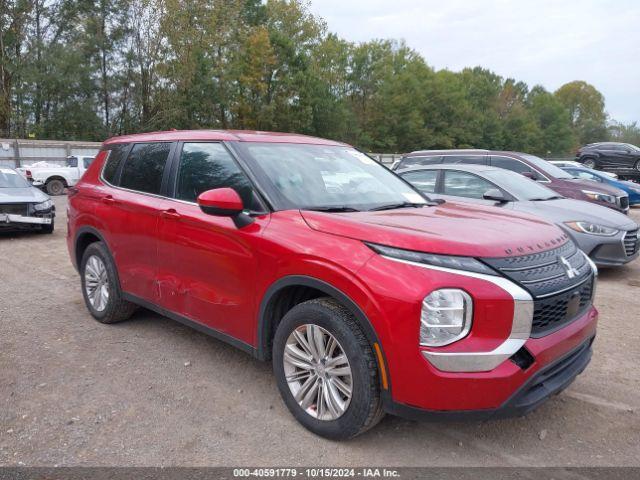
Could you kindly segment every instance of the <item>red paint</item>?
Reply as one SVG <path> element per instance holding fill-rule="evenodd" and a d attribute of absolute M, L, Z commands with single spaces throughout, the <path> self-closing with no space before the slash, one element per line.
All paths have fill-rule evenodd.
<path fill-rule="evenodd" d="M 242 211 L 243 205 L 241 198 L 236 191 L 230 188 L 220 188 L 218 189 L 208 190 L 198 196 L 197 202 L 200 206 L 231 211 Z"/>
<path fill-rule="evenodd" d="M 376 254 L 362 242 L 372 242 L 418 251 L 456 255 L 501 257 L 549 250 L 565 242 L 567 237 L 556 227 L 534 217 L 480 206 L 451 203 L 429 208 L 339 214 L 292 210 L 273 212 L 255 217 L 253 223 L 239 230 L 232 218 L 205 214 L 197 204 L 141 194 L 109 186 L 99 179 L 106 154 L 100 153 L 77 186 L 77 193 L 69 199 L 69 225 L 68 248 L 75 264 L 76 233 L 85 226 L 95 229 L 104 239 L 115 260 L 123 290 L 183 316 L 227 334 L 257 348 L 260 304 L 270 286 L 287 275 L 302 275 L 321 280 L 347 295 L 363 312 L 374 329 L 386 362 L 392 399 L 405 404 L 436 410 L 484 409 L 499 406 L 534 373 L 594 334 L 597 316 L 594 309 L 561 330 L 539 339 L 529 339 L 527 346 L 537 361 L 525 372 L 508 360 L 493 371 L 480 373 L 447 373 L 436 370 L 422 356 L 418 342 L 420 310 L 423 298 L 435 288 L 450 287 L 462 288 L 472 295 L 474 303 L 473 329 L 465 339 L 443 348 L 452 351 L 491 350 L 504 341 L 510 331 L 514 303 L 505 291 L 486 281 L 392 261 Z M 265 141 L 335 145 L 339 143 L 305 136 L 251 132 L 196 131 L 154 133 L 110 139 L 105 145 L 120 142 L 219 140 L 227 142 Z M 201 194 L 200 204 L 235 210 L 240 199 L 233 190 L 219 189 Z"/>

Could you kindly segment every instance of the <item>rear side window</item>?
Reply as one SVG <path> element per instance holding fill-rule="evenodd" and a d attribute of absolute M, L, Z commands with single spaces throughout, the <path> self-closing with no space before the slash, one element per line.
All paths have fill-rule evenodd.
<path fill-rule="evenodd" d="M 134 145 L 123 167 L 120 182 L 121 187 L 146 193 L 159 194 L 161 190 L 163 175 L 171 145 L 170 143 L 150 143 L 146 144 L 138 144 Z"/>
<path fill-rule="evenodd" d="M 444 157 L 443 162 L 445 164 L 472 164 L 487 165 L 487 156 L 471 155 L 449 155 Z"/>
<path fill-rule="evenodd" d="M 125 158 L 129 145 L 130 144 L 119 144 L 109 150 L 109 154 L 104 167 L 102 176 L 105 181 L 113 185 L 117 185 L 117 180 L 116 176 L 120 165 Z"/>
<path fill-rule="evenodd" d="M 252 206 L 253 202 L 252 194 L 253 190 L 249 180 L 223 145 L 216 143 L 185 143 L 180 157 L 176 190 L 176 198 L 194 203 L 202 192 L 212 189 L 228 187 L 234 189 L 241 197 L 245 206 Z"/>
<path fill-rule="evenodd" d="M 420 171 L 408 172 L 402 175 L 403 178 L 408 181 L 423 193 L 434 193 L 436 188 L 436 184 L 439 172 L 439 170 L 422 170 Z"/>
<path fill-rule="evenodd" d="M 442 163 L 442 156 L 431 156 L 427 157 L 408 157 L 401 160 L 397 168 L 397 169 L 406 168 L 414 166 L 422 166 L 429 165 L 438 164 Z"/>

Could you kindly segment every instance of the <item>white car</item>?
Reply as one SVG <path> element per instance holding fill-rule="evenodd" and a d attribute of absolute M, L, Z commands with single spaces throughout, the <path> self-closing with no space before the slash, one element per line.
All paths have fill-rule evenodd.
<path fill-rule="evenodd" d="M 61 195 L 64 191 L 64 189 L 75 185 L 86 170 L 93 161 L 95 157 L 91 156 L 68 156 L 65 166 L 52 165 L 45 162 L 38 162 L 32 165 L 23 167 L 17 169 L 21 174 L 35 186 L 44 189 L 50 195 Z"/>

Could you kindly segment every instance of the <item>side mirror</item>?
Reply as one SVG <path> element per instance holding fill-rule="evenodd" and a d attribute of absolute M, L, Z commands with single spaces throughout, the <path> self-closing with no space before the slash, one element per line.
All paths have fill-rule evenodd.
<path fill-rule="evenodd" d="M 534 180 L 536 180 L 536 177 L 532 171 L 526 171 L 520 173 L 527 178 Z"/>
<path fill-rule="evenodd" d="M 494 189 L 487 190 L 483 195 L 483 199 L 488 200 L 494 201 L 502 203 L 508 202 L 508 200 L 503 193 L 499 190 L 494 188 Z"/>
<path fill-rule="evenodd" d="M 198 196 L 197 201 L 200 208 L 204 213 L 215 216 L 232 217 L 238 229 L 253 223 L 253 219 L 242 212 L 244 208 L 242 200 L 236 191 L 231 188 L 218 188 L 203 192 Z"/>

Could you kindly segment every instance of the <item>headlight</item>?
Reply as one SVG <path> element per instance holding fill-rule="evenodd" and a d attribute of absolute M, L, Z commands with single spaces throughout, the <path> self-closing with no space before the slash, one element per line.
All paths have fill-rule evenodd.
<path fill-rule="evenodd" d="M 498 275 L 495 271 L 474 258 L 470 257 L 466 257 L 445 255 L 439 255 L 394 248 L 376 244 L 367 244 L 370 248 L 381 255 L 392 258 L 405 261 L 424 264 L 451 269 L 468 271 L 491 275 Z"/>
<path fill-rule="evenodd" d="M 43 202 L 36 204 L 34 204 L 34 208 L 37 212 L 38 211 L 46 210 L 51 208 L 53 204 L 51 200 L 50 199 Z"/>
<path fill-rule="evenodd" d="M 602 236 L 613 236 L 617 234 L 620 230 L 613 228 L 604 226 L 584 221 L 576 221 L 574 222 L 566 222 L 565 224 L 570 228 L 577 232 L 590 234 Z"/>
<path fill-rule="evenodd" d="M 589 198 L 593 200 L 600 201 L 613 204 L 616 204 L 616 198 L 615 196 L 587 190 L 582 190 L 583 193 Z"/>
<path fill-rule="evenodd" d="M 471 327 L 473 311 L 473 305 L 471 297 L 464 291 L 457 289 L 441 289 L 434 291 L 425 298 L 422 304 L 420 334 L 420 344 L 424 346 L 442 346 L 450 344 L 466 336 Z"/>

